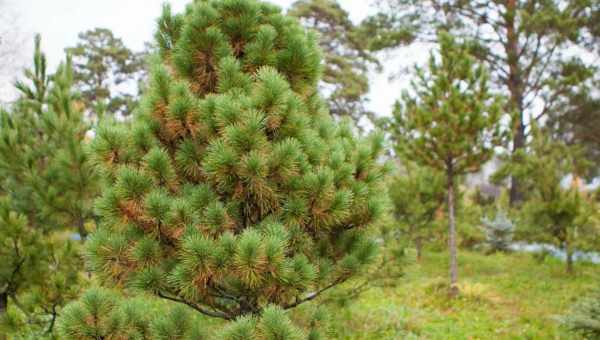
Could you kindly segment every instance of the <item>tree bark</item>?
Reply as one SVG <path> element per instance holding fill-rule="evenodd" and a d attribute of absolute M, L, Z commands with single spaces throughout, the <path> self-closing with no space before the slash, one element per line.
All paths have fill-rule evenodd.
<path fill-rule="evenodd" d="M 417 262 L 421 262 L 422 256 L 422 241 L 419 237 L 415 239 L 416 256 Z"/>
<path fill-rule="evenodd" d="M 570 246 L 570 245 L 567 239 L 564 243 L 565 252 L 566 256 L 566 270 L 568 274 L 572 274 L 573 272 L 573 251 Z"/>
<path fill-rule="evenodd" d="M 519 120 L 513 139 L 513 148 L 512 152 L 513 156 L 516 156 L 517 152 L 521 149 L 525 147 L 525 127 L 522 116 L 522 112 L 518 114 L 522 117 Z M 523 201 L 523 194 L 521 190 L 520 180 L 515 176 L 511 176 L 511 184 L 509 196 L 509 202 L 511 207 L 517 207 L 519 203 Z M 519 160 L 515 157 L 514 161 L 519 163 Z"/>
<path fill-rule="evenodd" d="M 507 57 L 508 69 L 508 76 L 506 80 L 506 84 L 510 93 L 510 108 L 513 112 L 514 116 L 513 127 L 513 148 L 512 152 L 513 156 L 521 149 L 525 147 L 526 140 L 523 107 L 524 89 L 521 68 L 519 61 L 519 34 L 516 28 L 515 18 L 517 14 L 516 0 L 508 0 L 506 3 L 506 12 L 504 15 L 505 21 L 504 23 L 506 31 L 506 41 L 504 45 Z M 520 180 L 514 176 L 511 176 L 511 185 L 509 198 L 511 208 L 523 200 L 523 194 L 520 187 Z"/>
<path fill-rule="evenodd" d="M 7 310 L 8 306 L 8 293 L 4 292 L 2 293 L 0 293 L 0 318 L 3 318 Z M 0 340 L 4 340 L 7 339 L 6 335 L 0 333 Z"/>
<path fill-rule="evenodd" d="M 456 228 L 455 221 L 455 210 L 454 203 L 455 205 L 454 190 L 454 174 L 452 161 L 449 161 L 447 165 L 447 200 L 448 210 L 449 232 L 449 243 L 450 265 L 450 286 L 449 295 L 452 299 L 458 295 L 459 291 L 457 283 L 458 280 L 457 263 Z"/>

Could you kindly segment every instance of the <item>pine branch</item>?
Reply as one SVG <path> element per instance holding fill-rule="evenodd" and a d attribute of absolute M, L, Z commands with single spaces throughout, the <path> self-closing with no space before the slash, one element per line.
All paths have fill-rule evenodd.
<path fill-rule="evenodd" d="M 53 303 L 52 308 L 51 315 L 52 315 L 50 323 L 47 330 L 46 331 L 47 334 L 52 334 L 56 321 L 58 314 L 56 310 L 57 305 Z"/>
<path fill-rule="evenodd" d="M 251 304 L 246 300 L 241 297 L 232 296 L 220 288 L 215 286 L 211 287 L 218 293 L 211 296 L 226 299 L 237 303 L 241 308 L 243 305 L 246 310 L 250 310 L 253 313 L 258 313 L 259 311 L 256 307 Z"/>
<path fill-rule="evenodd" d="M 330 284 L 319 290 L 310 294 L 304 298 L 297 300 L 290 304 L 285 305 L 284 304 L 283 309 L 290 309 L 299 306 L 299 305 L 313 300 L 320 296 L 321 294 L 330 289 L 342 283 L 346 282 L 348 278 L 346 277 L 340 277 L 334 281 Z"/>
<path fill-rule="evenodd" d="M 187 301 L 174 297 L 166 295 L 159 291 L 157 294 L 158 297 L 171 301 L 184 304 L 190 307 L 204 315 L 212 317 L 220 318 L 226 320 L 232 320 L 234 318 L 224 313 L 214 311 L 210 311 L 203 308 L 202 307 Z"/>

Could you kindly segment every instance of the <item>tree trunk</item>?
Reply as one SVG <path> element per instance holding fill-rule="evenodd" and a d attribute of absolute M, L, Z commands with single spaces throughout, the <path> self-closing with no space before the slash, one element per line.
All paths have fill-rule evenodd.
<path fill-rule="evenodd" d="M 422 254 L 422 242 L 421 238 L 416 238 L 415 241 L 416 254 L 416 258 L 418 262 L 421 262 Z"/>
<path fill-rule="evenodd" d="M 1 293 L 0 294 L 0 318 L 3 318 L 7 310 L 8 306 L 8 294 L 5 292 Z M 6 335 L 0 333 L 0 340 L 4 340 L 7 339 Z"/>
<path fill-rule="evenodd" d="M 87 238 L 87 231 L 85 228 L 85 220 L 82 215 L 81 212 L 77 218 L 77 224 L 78 232 L 80 236 L 80 242 L 83 243 L 84 243 Z"/>
<path fill-rule="evenodd" d="M 526 138 L 525 131 L 524 114 L 523 110 L 524 86 L 522 77 L 521 66 L 519 62 L 519 33 L 517 29 L 515 20 L 517 12 L 516 0 L 508 0 L 506 3 L 506 12 L 504 25 L 506 30 L 506 41 L 503 45 L 507 55 L 508 71 L 508 76 L 506 80 L 506 84 L 510 93 L 510 103 L 509 107 L 514 115 L 513 126 L 513 148 L 512 152 L 513 156 L 520 150 L 525 147 Z M 523 194 L 520 187 L 520 181 L 515 176 L 511 176 L 510 201 L 511 208 L 523 200 Z"/>
<path fill-rule="evenodd" d="M 566 257 L 566 270 L 568 274 L 572 274 L 573 272 L 573 251 L 570 246 L 568 241 L 565 241 L 564 244 L 565 251 Z"/>
<path fill-rule="evenodd" d="M 523 201 L 523 194 L 521 190 L 520 180 L 515 176 L 511 176 L 511 182 L 510 193 L 509 198 L 511 207 L 516 207 L 519 203 Z M 514 157 L 519 150 L 525 147 L 525 128 L 522 117 L 522 113 L 520 120 L 516 129 L 513 140 L 513 148 L 512 153 Z M 516 163 L 520 160 L 515 159 Z"/>
<path fill-rule="evenodd" d="M 454 178 L 453 165 L 451 161 L 447 165 L 447 200 L 448 210 L 449 232 L 449 243 L 450 265 L 450 287 L 449 294 L 452 299 L 457 296 L 459 292 L 457 282 L 458 278 L 457 267 L 457 255 L 456 236 L 455 213 L 454 183 L 453 182 Z"/>

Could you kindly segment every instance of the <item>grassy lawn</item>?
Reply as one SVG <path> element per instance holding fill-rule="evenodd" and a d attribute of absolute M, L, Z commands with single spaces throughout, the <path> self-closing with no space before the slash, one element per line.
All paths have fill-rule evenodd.
<path fill-rule="evenodd" d="M 544 339 L 573 339 L 573 335 L 566 333 L 556 321 L 556 316 L 565 312 L 574 300 L 600 283 L 600 266 L 580 263 L 576 264 L 576 275 L 568 276 L 562 263 L 551 258 L 542 263 L 537 263 L 529 253 L 497 254 L 488 256 L 473 252 L 461 251 L 459 258 L 459 277 L 462 293 L 461 297 L 451 302 L 446 298 L 447 267 L 447 256 L 443 253 L 426 253 L 419 264 L 410 252 L 402 275 L 393 286 L 372 287 L 345 307 L 334 310 L 333 319 L 335 338 L 344 339 Z"/>

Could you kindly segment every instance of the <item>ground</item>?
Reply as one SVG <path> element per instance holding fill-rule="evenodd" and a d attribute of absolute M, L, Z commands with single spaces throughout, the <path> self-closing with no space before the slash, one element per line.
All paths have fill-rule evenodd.
<path fill-rule="evenodd" d="M 540 264 L 531 254 L 520 253 L 485 255 L 475 252 L 461 251 L 459 258 L 459 273 L 462 296 L 454 301 L 449 301 L 445 290 L 448 270 L 446 253 L 426 252 L 421 262 L 414 261 L 414 255 L 409 251 L 403 265 L 403 274 L 392 282 L 371 288 L 363 292 L 358 299 L 351 299 L 344 307 L 333 309 L 333 336 L 339 339 L 574 339 L 574 335 L 568 333 L 557 320 L 561 314 L 565 313 L 576 298 L 593 289 L 600 281 L 600 265 L 577 263 L 575 276 L 566 275 L 564 264 L 554 259 L 547 259 Z"/>

